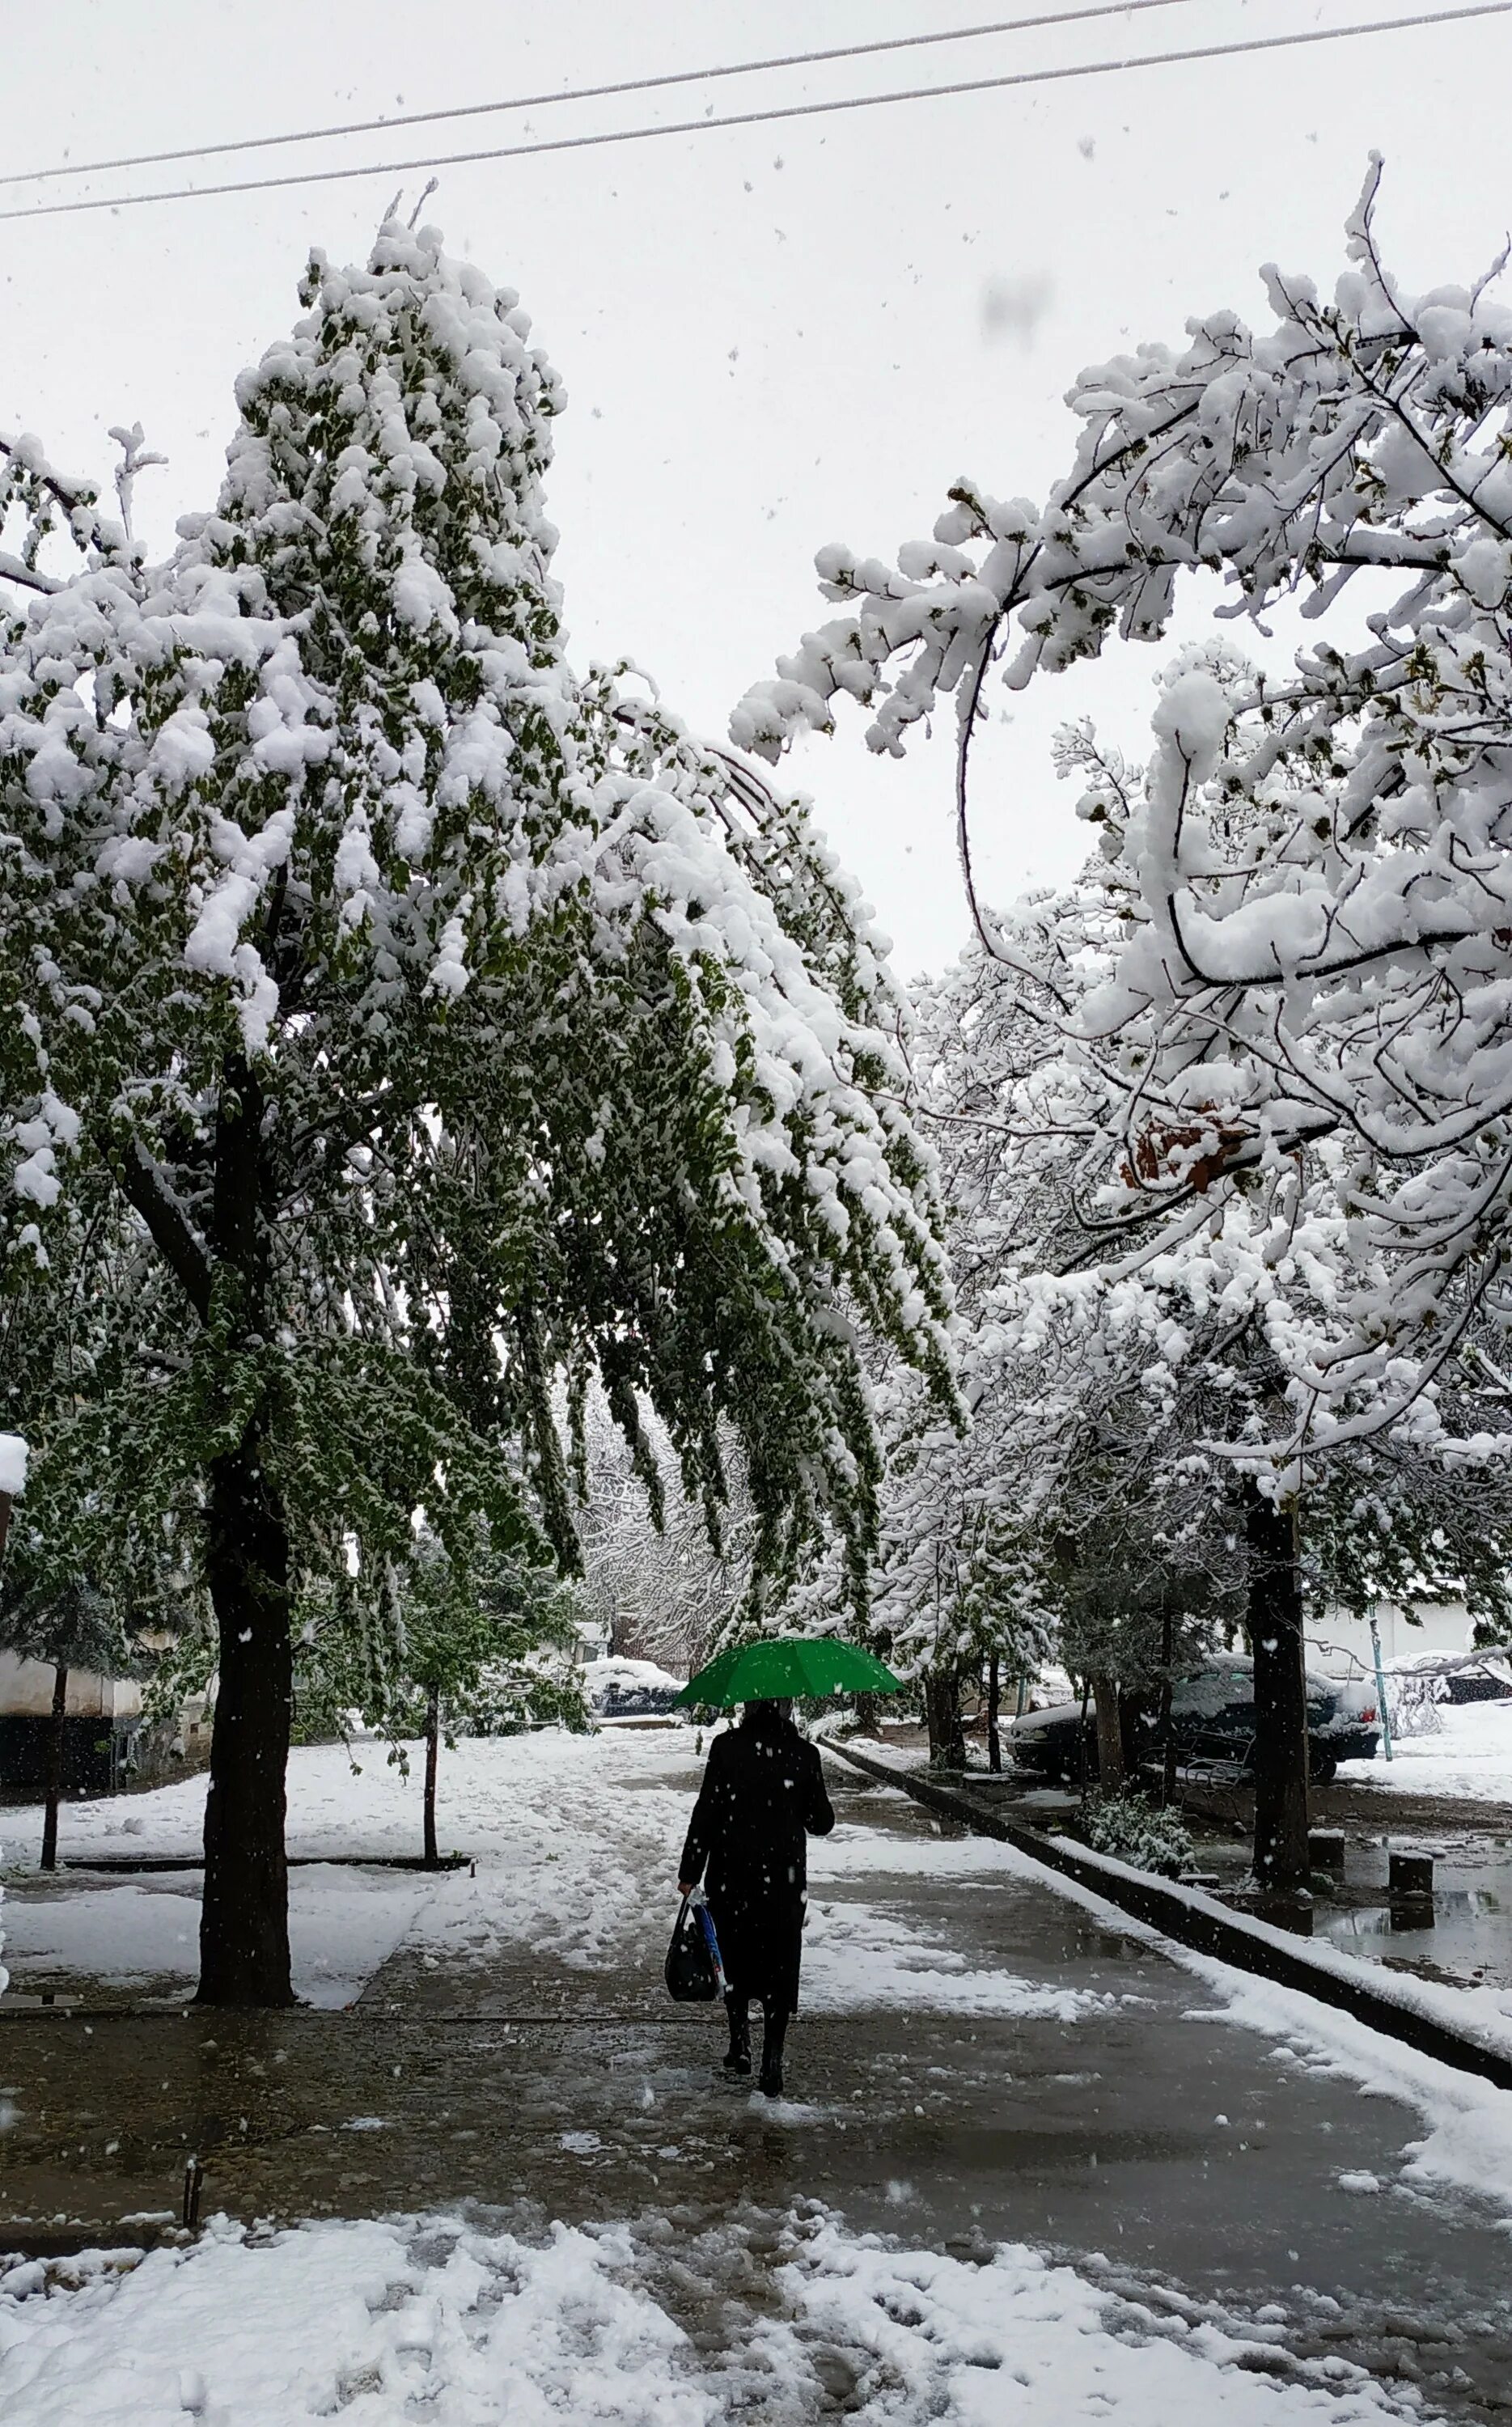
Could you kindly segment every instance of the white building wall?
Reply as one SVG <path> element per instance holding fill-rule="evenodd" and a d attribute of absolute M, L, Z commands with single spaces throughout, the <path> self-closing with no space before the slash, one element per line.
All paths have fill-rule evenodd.
<path fill-rule="evenodd" d="M 51 1666 L 0 1651 L 0 1715 L 46 1718 L 51 1714 L 56 1671 Z M 141 1687 L 136 1683 L 104 1678 L 89 1672 L 69 1672 L 65 1715 L 72 1718 L 114 1718 L 136 1717 L 141 1711 Z"/>
<path fill-rule="evenodd" d="M 1472 1625 L 1463 1603 L 1414 1604 L 1410 1609 L 1384 1600 L 1375 1608 L 1383 1662 L 1432 1652 L 1456 1654 L 1471 1649 Z M 1373 1655 L 1369 1624 L 1336 1612 L 1307 1627 L 1308 1664 L 1325 1675 L 1345 1676 L 1372 1667 Z"/>

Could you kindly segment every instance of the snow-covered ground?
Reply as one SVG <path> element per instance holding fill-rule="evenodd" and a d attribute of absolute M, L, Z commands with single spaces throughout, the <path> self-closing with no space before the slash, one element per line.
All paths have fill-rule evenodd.
<path fill-rule="evenodd" d="M 1140 2306 L 1103 2282 L 1096 2256 L 1071 2269 L 1009 2242 L 968 2261 L 853 2232 L 829 2212 L 793 2210 L 773 2299 L 707 2299 L 718 2333 L 688 2335 L 686 2255 L 672 2222 L 644 2215 L 522 2239 L 450 2216 L 313 2224 L 272 2235 L 218 2223 L 195 2249 L 23 2267 L 0 2276 L 0 2417 L 8 2427 L 293 2427 L 336 2416 L 357 2427 L 614 2421 L 617 2427 L 702 2427 L 740 2413 L 777 2422 L 819 2418 L 839 2383 L 852 2414 L 900 2427 L 936 2419 L 951 2427 L 1161 2427 L 1189 2417 L 1225 2427 L 1347 2427 L 1401 2414 L 1392 2392 L 1340 2357 L 1297 2360 L 1278 2312 L 1233 2332 L 1209 2316 Z M 544 1735 L 464 1746 L 445 1762 L 443 1838 L 477 1857 L 476 1879 L 322 1869 L 295 1873 L 296 1935 L 306 1987 L 323 1960 L 330 1982 L 364 1942 L 375 1961 L 394 1943 L 462 1968 L 532 1950 L 580 1975 L 657 1963 L 674 1911 L 676 1859 L 696 1778 L 693 1738 L 657 1734 Z M 967 1914 L 974 1891 L 1044 1884 L 1037 1865 L 992 1841 L 915 1836 L 849 1816 L 814 1852 L 805 2005 L 837 2012 L 906 2005 L 923 2012 L 1052 2017 L 1071 2031 L 1112 2002 L 1103 1992 L 974 1964 L 892 1892 L 912 1875 Z M 1112 1929 L 1162 1948 L 1195 1976 L 1201 2018 L 1268 2043 L 1256 2063 L 1341 2076 L 1410 2109 L 1397 2186 L 1357 2167 L 1338 2175 L 1341 2191 L 1436 2197 L 1470 2190 L 1509 2207 L 1512 2097 L 1402 2048 L 1303 1997 L 1170 1947 L 1082 1891 L 1074 1894 Z M 89 1875 L 58 1899 L 11 1899 L 19 1986 L 45 1960 L 79 1969 L 91 1943 L 105 1962 L 192 1973 L 192 1874 L 103 1882 Z M 357 1777 L 337 1750 L 297 1753 L 290 1776 L 291 1845 L 314 1854 L 413 1850 L 419 1794 L 374 1751 Z M 70 1851 L 190 1850 L 199 1832 L 203 1781 L 68 1813 Z M 8 1855 L 35 1858 L 37 1815 L 8 1815 Z M 726 2231 L 733 2269 L 741 2227 L 733 2210 Z"/>
<path fill-rule="evenodd" d="M 438 1876 L 321 1865 L 290 1872 L 291 1939 L 296 1992 L 317 2006 L 349 2003 L 399 1945 L 434 1963 L 479 1970 L 512 1953 L 540 1955 L 587 1974 L 626 1963 L 655 1978 L 676 1909 L 676 1865 L 696 1784 L 694 1735 L 618 1732 L 577 1737 L 552 1732 L 462 1743 L 442 1761 L 440 1842 L 474 1856 L 477 1869 Z M 818 2012 L 905 2007 L 1072 2018 L 1094 2000 L 1083 1991 L 969 1968 L 960 1956 L 899 1924 L 881 1902 L 826 1901 L 821 1883 L 940 1867 L 938 1844 L 899 1841 L 844 1822 L 814 1855 L 815 1886 L 805 1947 L 805 2003 Z M 126 1992 L 147 1980 L 190 1984 L 197 1974 L 198 1872 L 112 1878 L 61 1873 L 56 1891 L 13 1896 L 0 1913 L 13 1988 L 58 1975 L 81 1976 Z M 375 1744 L 355 1749 L 356 1768 L 339 1746 L 298 1749 L 290 1759 L 288 1840 L 293 1854 L 414 1854 L 419 1827 L 418 1759 L 407 1782 Z M 193 1854 L 201 1841 L 205 1781 L 199 1777 L 141 1796 L 69 1807 L 61 1845 L 65 1855 Z M 38 1808 L 3 1815 L 5 1864 L 34 1865 L 42 1818 Z M 967 1866 L 993 1851 L 979 1840 L 951 1849 Z M 665 1783 L 685 1758 L 685 1784 Z"/>
<path fill-rule="evenodd" d="M 55 1891 L 11 1895 L 0 1912 L 11 1987 L 23 1991 L 32 1979 L 84 1979 L 126 1993 L 149 1986 L 187 1986 L 197 1977 L 201 1873 L 187 1872 L 98 1881 L 63 1874 Z M 347 2006 L 419 1919 L 434 1890 L 423 1875 L 321 1865 L 294 1871 L 290 1890 L 291 1952 L 297 1993 L 313 2006 Z"/>
<path fill-rule="evenodd" d="M 291 1879 L 291 1930 L 298 1993 L 318 2005 L 347 2004 L 399 1944 L 414 1944 L 437 1958 L 487 1963 L 505 1946 L 535 1947 L 571 1965 L 591 1970 L 634 1944 L 639 1956 L 666 1915 L 646 1909 L 646 1881 L 665 1877 L 671 1896 L 689 1795 L 662 1782 L 681 1751 L 693 1759 L 694 1736 L 657 1731 L 574 1737 L 551 1732 L 463 1744 L 441 1759 L 441 1844 L 477 1857 L 477 1878 L 319 1866 L 296 1868 Z M 80 1975 L 126 1991 L 144 1982 L 189 1982 L 196 1974 L 199 1880 L 194 1872 L 111 1880 L 63 1872 L 56 1895 L 29 1892 L 0 1914 L 14 1987 L 56 1974 Z M 918 1946 L 894 1944 L 884 1910 L 849 1903 L 826 1910 L 821 1881 L 859 1879 L 881 1857 L 865 1833 L 842 1829 L 818 1857 L 805 1992 L 815 2008 L 925 2002 L 966 2013 L 1020 1995 L 1032 2000 L 1047 1993 L 996 1975 L 974 1975 Z M 407 1780 L 374 1742 L 356 1746 L 353 1762 L 339 1746 L 297 1750 L 289 1770 L 289 1849 L 302 1856 L 417 1854 L 420 1843 L 419 1748 Z M 1441 1729 L 1402 1740 L 1393 1760 L 1342 1765 L 1340 1778 L 1391 1793 L 1425 1793 L 1512 1804 L 1512 1702 L 1441 1707 Z M 66 1857 L 195 1854 L 201 1842 L 205 1780 L 200 1775 L 151 1793 L 67 1807 L 60 1849 Z M 18 1874 L 34 1869 L 42 1828 L 38 1806 L 0 1813 L 0 1862 Z M 902 1849 L 892 1840 L 882 1850 L 888 1869 L 916 1857 L 938 1868 L 939 1847 Z"/>
<path fill-rule="evenodd" d="M 1437 1705 L 1434 1712 L 1440 1724 L 1427 1733 L 1409 1735 L 1395 1740 L 1390 1763 L 1378 1751 L 1374 1761 L 1341 1763 L 1340 1780 L 1390 1791 L 1471 1799 L 1512 1804 L 1512 1701 Z"/>
<path fill-rule="evenodd" d="M 1262 2321 L 1241 2337 L 1177 2311 L 1162 2317 L 1022 2246 L 1000 2246 L 984 2266 L 853 2234 L 823 2214 L 789 2224 L 777 2314 L 723 2304 L 726 2337 L 716 2354 L 696 2345 L 658 2296 L 661 2235 L 558 2226 L 539 2244 L 442 2218 L 318 2225 L 255 2240 L 221 2227 L 190 2252 L 98 2257 L 52 2272 L 36 2264 L 0 2276 L 0 2390 L 10 2427 L 307 2427 L 336 2416 L 350 2427 L 392 2427 L 421 2419 L 436 2426 L 710 2427 L 735 2414 L 779 2425 L 839 2409 L 889 2426 L 1162 2427 L 1189 2419 L 1214 2427 L 1348 2427 L 1403 2415 L 1385 2387 L 1343 2360 L 1291 2361 Z"/>
<path fill-rule="evenodd" d="M 689 1797 L 649 1785 L 641 1793 L 619 1792 L 667 1767 L 667 1735 L 573 1736 L 549 1731 L 461 1744 L 442 1756 L 438 1829 L 442 1847 L 476 1857 L 477 1877 L 316 1865 L 290 1872 L 291 1935 L 297 1993 L 317 2004 L 347 2003 L 401 1941 L 478 1963 L 512 1942 L 587 1969 L 607 1959 L 642 1919 L 647 1870 L 674 1881 Z M 190 1871 L 114 1880 L 60 1873 L 57 1895 L 12 1897 L 0 1914 L 14 1987 L 52 1970 L 83 1974 L 122 1989 L 149 1979 L 192 1980 L 197 1969 L 199 1875 Z M 419 1854 L 421 1748 L 413 1748 L 409 1778 L 374 1744 L 296 1749 L 288 1771 L 288 1843 L 291 1855 L 356 1857 Z M 202 1774 L 151 1793 L 68 1807 L 63 1816 L 60 1853 L 78 1862 L 94 1855 L 194 1855 L 201 1844 L 206 1782 Z M 6 1866 L 33 1867 L 41 1837 L 39 1807 L 0 1814 L 0 1843 Z"/>

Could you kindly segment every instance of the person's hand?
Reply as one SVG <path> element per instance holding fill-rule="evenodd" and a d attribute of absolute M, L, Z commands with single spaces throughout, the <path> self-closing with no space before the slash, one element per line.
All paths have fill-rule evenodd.
<path fill-rule="evenodd" d="M 678 1892 L 680 1896 L 687 1897 L 691 1894 L 694 1883 L 681 1880 L 678 1880 Z"/>

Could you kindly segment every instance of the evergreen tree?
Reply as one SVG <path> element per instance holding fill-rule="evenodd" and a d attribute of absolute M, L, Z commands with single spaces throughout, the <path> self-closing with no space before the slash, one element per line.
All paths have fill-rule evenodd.
<path fill-rule="evenodd" d="M 89 1524 L 103 1539 L 189 1521 L 216 1619 L 219 1681 L 207 1809 L 200 1997 L 215 2004 L 289 2000 L 284 1812 L 297 1596 L 351 1544 L 369 1581 L 408 1552 L 417 1505 L 461 1574 L 483 1528 L 495 1551 L 576 1558 L 558 1383 L 577 1409 L 594 1373 L 630 1442 L 654 1409 L 695 1498 L 723 1495 L 722 1425 L 738 1444 L 753 1504 L 759 1595 L 779 1588 L 817 1528 L 837 1526 L 857 1596 L 875 1523 L 879 1457 L 859 1357 L 869 1333 L 888 1339 L 949 1397 L 948 1295 L 928 1164 L 901 1110 L 895 1004 L 849 890 L 797 810 L 601 673 L 578 679 L 566 660 L 541 484 L 561 392 L 512 294 L 392 222 L 361 271 L 311 259 L 297 329 L 237 383 L 240 420 L 217 510 L 184 522 L 176 554 L 154 569 L 101 525 L 70 524 L 87 562 L 7 622 L 0 643 L 0 984 L 15 1011 L 0 1034 L 7 1256 L 46 1290 L 55 1235 L 122 1221 L 153 1263 L 138 1331 L 89 1418 L 104 1453 L 89 1496 Z M 68 1558 L 67 1493 L 57 1490 L 57 1559 Z"/>

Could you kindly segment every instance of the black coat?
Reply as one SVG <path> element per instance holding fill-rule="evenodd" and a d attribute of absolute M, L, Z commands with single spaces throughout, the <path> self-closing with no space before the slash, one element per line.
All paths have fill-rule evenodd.
<path fill-rule="evenodd" d="M 714 1738 L 683 1851 L 679 1876 L 692 1885 L 707 1872 L 706 1891 L 732 1994 L 760 1999 L 769 2013 L 797 2007 L 804 1911 L 806 1900 L 806 1834 L 827 1835 L 836 1824 L 817 1751 L 785 1718 L 744 1724 Z"/>

